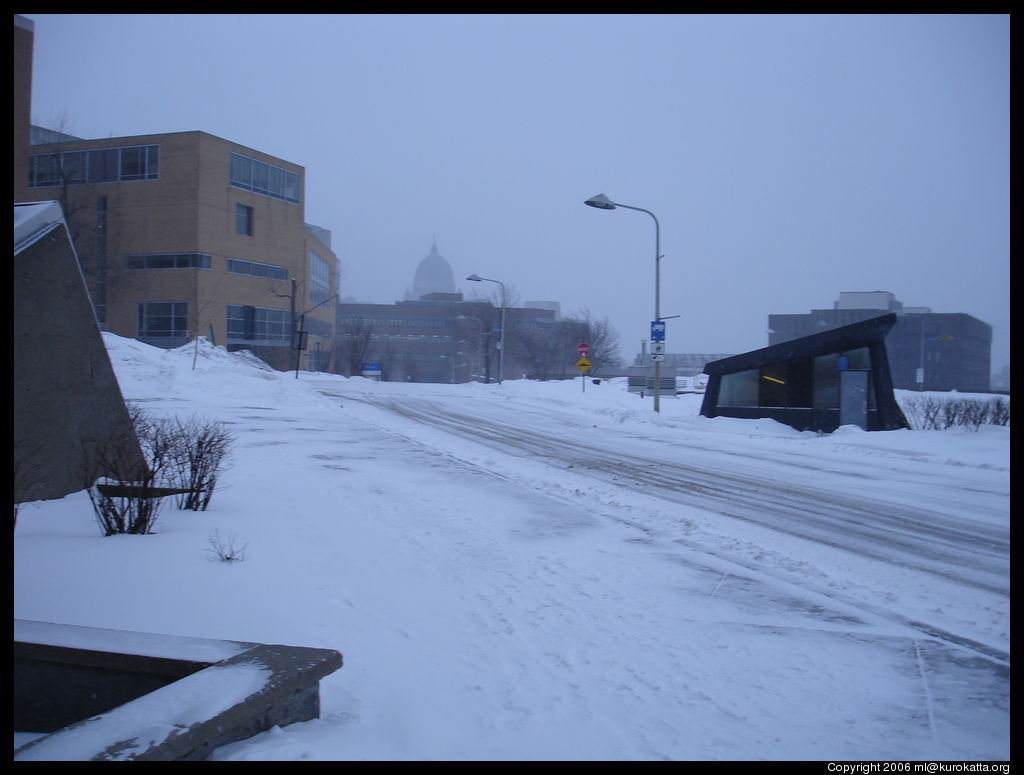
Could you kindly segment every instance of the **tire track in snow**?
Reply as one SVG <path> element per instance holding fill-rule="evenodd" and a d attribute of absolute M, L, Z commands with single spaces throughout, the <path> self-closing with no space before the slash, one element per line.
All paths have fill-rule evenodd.
<path fill-rule="evenodd" d="M 476 415 L 470 415 L 430 401 L 346 394 L 345 399 L 362 401 L 412 420 L 485 444 L 491 448 L 552 464 L 562 470 L 570 463 L 573 472 L 640 492 L 644 495 L 719 514 L 849 552 L 920 571 L 1003 596 L 1009 595 L 1009 532 L 977 524 L 969 531 L 942 512 L 862 497 L 853 498 L 809 486 L 799 486 L 741 472 L 741 462 L 732 470 L 721 470 L 638 455 L 581 443 L 526 426 L 509 424 Z M 775 580 L 856 608 L 1007 665 L 1008 652 L 825 588 L 772 576 Z M 675 542 L 751 571 L 770 574 L 762 567 L 717 554 L 707 547 L 675 537 Z M 628 522 L 651 535 L 660 535 L 660 526 L 635 516 Z"/>

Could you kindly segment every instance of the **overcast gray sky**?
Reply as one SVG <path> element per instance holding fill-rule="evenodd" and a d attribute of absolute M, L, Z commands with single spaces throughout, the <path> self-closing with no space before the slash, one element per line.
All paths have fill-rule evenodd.
<path fill-rule="evenodd" d="M 1009 364 L 1009 15 L 89 15 L 28 13 L 36 25 L 32 120 L 46 126 L 65 118 L 70 133 L 87 138 L 202 130 L 306 167 L 306 221 L 331 230 L 342 268 L 343 295 L 386 304 L 401 298 L 434 237 L 468 297 L 482 286 L 460 280 L 472 272 L 502 281 L 523 300 L 558 300 L 566 314 L 583 308 L 612 321 L 630 358 L 647 335 L 654 312 L 654 223 L 645 213 L 589 209 L 582 201 L 597 193 L 654 212 L 661 224 L 661 313 L 668 317 L 669 352 L 738 353 L 767 345 L 767 315 L 831 307 L 841 291 L 891 290 L 903 304 L 972 315 L 994 326 L 993 370 Z"/>

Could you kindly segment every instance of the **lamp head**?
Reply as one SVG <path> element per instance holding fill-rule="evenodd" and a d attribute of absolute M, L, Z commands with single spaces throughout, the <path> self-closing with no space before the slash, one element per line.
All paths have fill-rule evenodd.
<path fill-rule="evenodd" d="M 473 274 L 469 276 L 466 279 L 470 281 L 481 281 L 484 279 L 482 278 L 476 274 Z"/>
<path fill-rule="evenodd" d="M 598 194 L 585 201 L 585 204 L 598 209 L 611 210 L 615 209 L 616 205 L 605 194 Z"/>

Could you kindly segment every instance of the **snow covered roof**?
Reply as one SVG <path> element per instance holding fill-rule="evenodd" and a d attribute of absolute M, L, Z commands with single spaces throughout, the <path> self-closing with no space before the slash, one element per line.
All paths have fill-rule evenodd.
<path fill-rule="evenodd" d="M 47 201 L 32 203 L 15 203 L 14 208 L 14 254 L 17 255 L 57 227 L 65 223 L 61 207 L 57 201 Z"/>

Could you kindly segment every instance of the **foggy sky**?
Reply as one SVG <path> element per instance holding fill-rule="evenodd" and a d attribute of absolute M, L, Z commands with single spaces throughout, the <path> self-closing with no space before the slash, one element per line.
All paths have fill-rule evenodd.
<path fill-rule="evenodd" d="M 630 359 L 647 336 L 654 311 L 654 221 L 643 212 L 595 210 L 582 202 L 596 193 L 654 212 L 661 224 L 661 314 L 668 317 L 668 352 L 736 353 L 767 346 L 767 315 L 831 307 L 841 291 L 891 291 L 906 305 L 971 314 L 993 326 L 992 370 L 1009 364 L 1009 16 L 997 15 L 28 15 L 36 23 L 32 121 L 87 138 L 201 130 L 305 166 L 306 221 L 329 229 L 342 267 L 342 295 L 380 304 L 401 299 L 434 238 L 468 298 L 487 289 L 461 279 L 472 273 L 503 281 L 522 300 L 555 300 L 566 314 L 583 308 L 612 322 Z"/>

